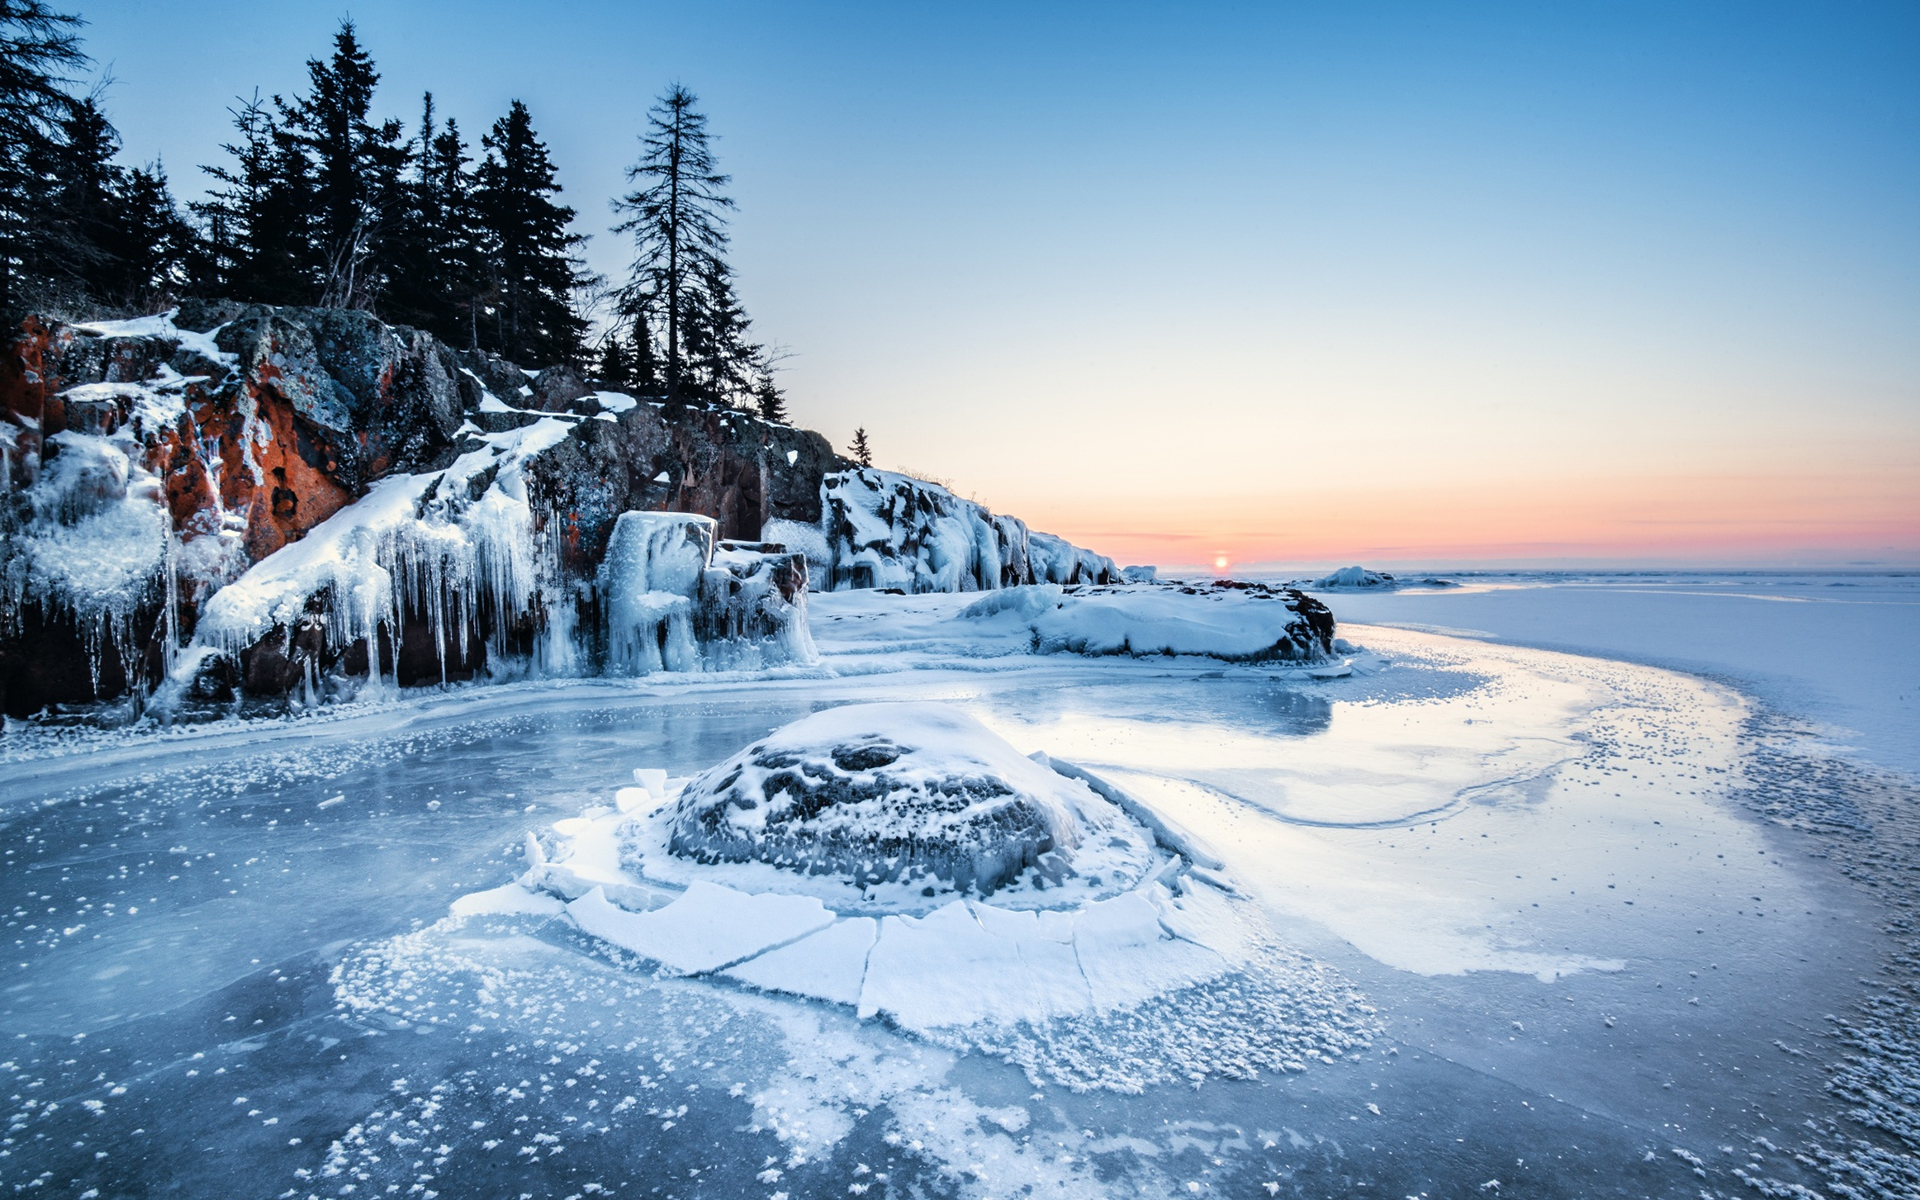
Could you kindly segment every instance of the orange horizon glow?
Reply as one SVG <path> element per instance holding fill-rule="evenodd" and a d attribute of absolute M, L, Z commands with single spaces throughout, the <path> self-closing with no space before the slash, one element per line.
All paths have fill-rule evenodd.
<path fill-rule="evenodd" d="M 1920 566 L 1920 473 L 1901 476 L 1718 476 L 1669 479 L 1519 480 L 1478 485 L 1360 488 L 1182 500 L 1158 505 L 1129 502 L 1098 506 L 1033 497 L 1026 502 L 1030 523 L 1122 562 L 1227 570 L 1230 565 L 1591 560 L 1761 564 L 1861 562 Z"/>

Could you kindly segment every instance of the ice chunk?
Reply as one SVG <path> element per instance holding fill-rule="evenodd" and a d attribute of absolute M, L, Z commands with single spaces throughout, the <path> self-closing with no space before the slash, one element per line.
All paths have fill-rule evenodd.
<path fill-rule="evenodd" d="M 516 883 L 509 883 L 498 887 L 461 896 L 450 905 L 451 914 L 456 917 L 470 917 L 480 915 L 512 915 L 516 914 L 555 915 L 565 910 L 565 904 L 556 897 L 542 892 L 530 891 Z"/>
<path fill-rule="evenodd" d="M 786 992 L 850 1006 L 858 1005 L 870 952 L 877 938 L 878 922 L 872 917 L 853 917 L 842 920 L 789 945 L 769 951 L 726 970 L 724 974 L 764 990 Z"/>
<path fill-rule="evenodd" d="M 600 887 L 567 904 L 567 910 L 585 932 L 655 961 L 683 975 L 716 971 L 769 949 L 798 940 L 833 923 L 835 916 L 813 897 L 773 894 L 750 895 L 703 881 L 692 884 L 682 896 L 662 909 L 633 914 L 610 903 Z"/>
<path fill-rule="evenodd" d="M 1092 1008 L 1103 1012 L 1136 1004 L 1153 995 L 1211 978 L 1228 969 L 1223 956 L 1195 942 L 1178 940 L 1162 926 L 1159 911 L 1141 892 L 1131 892 L 1089 905 L 1077 915 L 1073 929 L 1077 960 L 1087 982 Z"/>
<path fill-rule="evenodd" d="M 960 618 L 977 620 L 1008 614 L 1023 620 L 1029 620 L 1052 608 L 1061 601 L 1062 591 L 1058 584 L 1038 584 L 1013 587 L 988 594 L 970 604 L 960 612 Z"/>

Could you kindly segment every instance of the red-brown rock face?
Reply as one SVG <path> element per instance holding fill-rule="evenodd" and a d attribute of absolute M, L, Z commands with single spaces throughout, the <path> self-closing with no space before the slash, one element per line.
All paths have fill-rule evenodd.
<path fill-rule="evenodd" d="M 0 708 L 20 716 L 57 704 L 112 698 L 155 674 L 192 630 L 199 604 L 252 565 L 303 537 L 387 476 L 440 471 L 478 443 L 471 432 L 508 430 L 553 412 L 572 422 L 568 436 L 527 464 L 526 489 L 539 536 L 558 540 L 564 572 L 590 578 L 620 511 L 670 508 L 714 516 L 724 537 L 755 540 L 765 519 L 818 520 L 822 473 L 845 465 L 819 435 L 733 413 L 666 410 L 645 402 L 607 414 L 578 374 L 562 366 L 533 376 L 488 355 L 454 351 L 422 332 L 383 325 L 367 313 L 193 302 L 166 319 L 71 326 L 30 318 L 0 355 L 0 521 L 9 537 L 0 569 Z M 174 546 L 149 548 L 166 564 L 149 580 L 105 590 L 73 561 L 70 544 L 99 544 L 128 559 L 126 578 L 136 578 L 137 537 L 106 522 L 136 511 L 149 492 L 170 521 Z M 238 671 L 270 692 L 291 688 L 300 646 L 319 636 L 303 626 Z M 400 646 L 379 648 L 387 666 L 444 662 L 418 614 L 402 614 Z M 61 455 L 100 457 L 107 494 L 74 509 Z M 92 611 L 106 603 L 111 622 Z"/>

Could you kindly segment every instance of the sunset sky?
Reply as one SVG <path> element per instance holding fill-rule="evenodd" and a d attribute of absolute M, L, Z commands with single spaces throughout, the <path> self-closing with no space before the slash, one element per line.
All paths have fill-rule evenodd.
<path fill-rule="evenodd" d="M 857 424 L 869 429 L 878 464 L 938 477 L 994 507 L 1126 561 L 1234 566 L 1531 562 L 1920 563 L 1920 8 L 1912 4 L 1623 4 L 891 5 L 424 2 L 367 5 L 121 0 L 80 5 L 132 163 L 162 157 L 183 199 L 198 194 L 235 95 L 293 91 L 348 11 L 385 74 L 377 107 L 414 123 L 424 88 L 474 136 L 518 96 L 552 147 L 596 269 L 618 275 L 626 260 L 607 213 L 652 96 L 676 78 L 700 95 L 736 184 L 735 266 L 759 335 L 791 350 L 784 377 L 795 419 L 844 445 Z"/>

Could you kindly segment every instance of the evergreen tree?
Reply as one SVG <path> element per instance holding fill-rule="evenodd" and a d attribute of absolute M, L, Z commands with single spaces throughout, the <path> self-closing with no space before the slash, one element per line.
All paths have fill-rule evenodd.
<path fill-rule="evenodd" d="M 187 268 L 196 251 L 194 231 L 183 217 L 171 193 L 163 166 L 156 163 L 152 168 L 134 168 L 123 175 L 115 201 L 115 214 L 105 247 L 111 256 L 111 272 L 96 295 L 122 305 L 144 308 L 156 299 L 172 295 L 188 281 Z"/>
<path fill-rule="evenodd" d="M 119 137 L 92 95 L 72 102 L 58 125 L 58 135 L 40 146 L 33 168 L 44 198 L 37 207 L 34 244 L 28 258 L 33 273 L 48 287 L 74 301 L 106 295 L 115 270 L 112 249 L 117 196 L 124 183 L 124 173 L 114 160 L 120 148 Z"/>
<path fill-rule="evenodd" d="M 758 372 L 753 389 L 753 405 L 759 416 L 767 422 L 784 424 L 789 421 L 784 395 L 774 381 L 770 364 L 762 363 Z"/>
<path fill-rule="evenodd" d="M 682 324 L 685 361 L 682 367 L 682 390 L 688 398 L 731 407 L 747 407 L 753 405 L 754 373 L 761 349 L 746 338 L 750 321 L 738 301 L 725 263 L 716 257 L 707 257 L 695 277 L 696 287 L 691 291 Z"/>
<path fill-rule="evenodd" d="M 487 319 L 480 322 L 480 344 L 515 361 L 551 364 L 578 359 L 587 327 L 572 305 L 572 291 L 590 282 L 574 252 L 585 238 L 568 230 L 575 211 L 552 200 L 561 190 L 546 148 L 533 131 L 527 107 L 517 99 L 481 140 L 486 154 L 480 167 L 476 204 L 493 270 L 493 287 Z"/>
<path fill-rule="evenodd" d="M 615 211 L 628 214 L 615 231 L 634 235 L 635 256 L 622 300 L 625 311 L 655 310 L 661 318 L 666 396 L 670 404 L 681 402 L 688 358 L 688 334 L 697 339 L 704 334 L 693 311 L 704 306 L 703 280 L 717 262 L 724 279 L 725 213 L 734 203 L 723 193 L 730 177 L 717 172 L 704 116 L 695 109 L 696 96 L 676 83 L 650 111 L 640 160 L 626 172 L 629 180 L 641 186 L 615 202 Z"/>
<path fill-rule="evenodd" d="M 852 457 L 864 468 L 872 467 L 871 453 L 867 435 L 864 427 L 858 427 L 855 431 L 851 447 L 852 451 Z"/>
<path fill-rule="evenodd" d="M 310 164 L 294 136 L 282 127 L 258 94 L 229 110 L 237 139 L 221 147 L 232 158 L 232 166 L 204 166 L 200 168 L 221 185 L 190 207 L 203 224 L 206 244 L 196 266 L 194 284 L 200 292 L 272 303 L 302 303 L 311 299 L 312 192 Z"/>
<path fill-rule="evenodd" d="M 44 292 L 47 244 L 41 226 L 49 197 L 43 170 L 60 138 L 60 127 L 75 103 L 67 90 L 72 74 L 88 64 L 77 34 L 80 18 L 51 10 L 42 0 L 0 0 L 0 312 L 13 316 Z"/>
<path fill-rule="evenodd" d="M 114 161 L 120 149 L 120 138 L 92 96 L 74 102 L 62 122 L 58 140 L 42 149 L 43 159 L 37 170 L 47 194 L 37 221 L 36 273 L 54 293 L 74 302 L 96 301 L 121 306 L 138 306 L 161 294 L 170 294 L 185 281 L 181 269 L 191 248 L 192 234 L 177 210 L 161 168 L 125 170 Z"/>
<path fill-rule="evenodd" d="M 624 391 L 631 388 L 633 382 L 630 362 L 617 331 L 608 334 L 602 346 L 597 373 L 598 379 L 610 389 Z"/>
<path fill-rule="evenodd" d="M 470 155 L 454 119 L 441 126 L 436 121 L 432 94 L 424 96 L 421 127 L 412 157 L 414 171 L 406 186 L 406 215 L 394 244 L 395 269 L 381 310 L 387 318 L 425 328 L 452 345 L 475 342 L 478 306 L 487 285 Z"/>
<path fill-rule="evenodd" d="M 400 175 L 408 158 L 397 119 L 374 125 L 369 118 L 373 93 L 380 76 L 359 41 L 352 21 L 343 19 L 334 39 L 334 51 L 329 61 L 307 61 L 311 93 L 290 105 L 275 99 L 293 146 L 310 162 L 312 174 L 311 209 L 317 282 L 321 303 L 349 307 L 369 307 L 386 282 L 391 266 L 391 240 L 397 232 L 392 220 L 401 201 Z"/>

